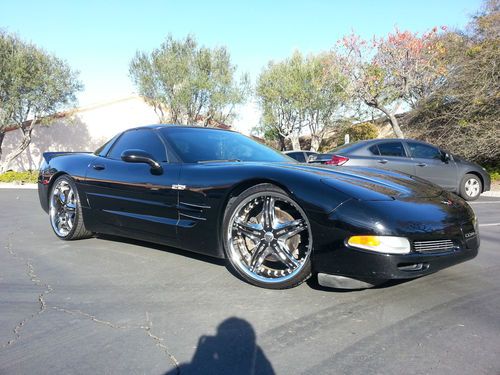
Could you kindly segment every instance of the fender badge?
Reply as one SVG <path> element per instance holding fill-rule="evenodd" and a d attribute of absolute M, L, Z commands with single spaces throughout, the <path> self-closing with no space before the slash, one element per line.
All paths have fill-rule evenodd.
<path fill-rule="evenodd" d="M 466 239 L 469 238 L 474 237 L 472 236 L 476 236 L 476 232 L 468 232 L 470 233 L 465 233 L 464 235 Z"/>

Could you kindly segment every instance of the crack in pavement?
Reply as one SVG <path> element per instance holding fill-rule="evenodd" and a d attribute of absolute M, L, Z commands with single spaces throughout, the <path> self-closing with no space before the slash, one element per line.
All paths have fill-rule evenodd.
<path fill-rule="evenodd" d="M 153 323 L 148 312 L 146 312 L 146 325 L 140 325 L 118 324 L 108 321 L 97 318 L 96 316 L 79 310 L 72 310 L 64 308 L 57 306 L 52 306 L 53 310 L 73 315 L 77 315 L 82 316 L 96 323 L 104 325 L 114 329 L 140 329 L 145 331 L 148 337 L 154 340 L 157 347 L 163 350 L 167 357 L 174 366 L 176 370 L 176 374 L 180 374 L 180 369 L 178 361 L 165 344 L 163 344 L 164 339 L 152 333 Z"/>
<path fill-rule="evenodd" d="M 14 337 L 0 346 L 0 350 L 12 345 L 20 338 L 22 328 L 26 325 L 27 322 L 46 311 L 48 307 L 44 297 L 55 290 L 49 284 L 42 282 L 36 272 L 33 264 L 30 258 L 26 259 L 15 252 L 12 248 L 12 239 L 15 232 L 10 232 L 7 237 L 7 244 L 5 247 L 11 256 L 25 263 L 27 268 L 26 273 L 32 283 L 37 286 L 44 287 L 44 290 L 38 296 L 39 310 L 23 319 L 14 327 L 13 331 Z M 170 362 L 174 365 L 177 374 L 180 374 L 180 370 L 179 363 L 175 357 L 170 351 L 167 346 L 163 343 L 164 339 L 156 335 L 152 331 L 153 323 L 148 312 L 146 312 L 146 321 L 145 325 L 127 325 L 117 324 L 104 320 L 98 318 L 94 315 L 78 310 L 72 310 L 57 306 L 50 306 L 53 310 L 72 315 L 77 315 L 82 316 L 96 323 L 116 329 L 139 329 L 144 330 L 148 337 L 154 341 L 156 346 L 162 350 Z"/>
<path fill-rule="evenodd" d="M 10 340 L 0 346 L 0 349 L 3 349 L 15 343 L 20 337 L 20 333 L 25 324 L 32 319 L 41 314 L 46 310 L 47 306 L 45 299 L 45 296 L 53 291 L 53 289 L 50 285 L 46 283 L 42 283 L 35 271 L 34 267 L 30 259 L 26 259 L 22 257 L 12 250 L 12 238 L 15 232 L 10 232 L 7 237 L 7 244 L 5 247 L 11 256 L 20 260 L 25 263 L 27 268 L 26 273 L 32 283 L 37 286 L 44 287 L 44 291 L 38 295 L 39 309 L 38 311 L 28 316 L 23 319 L 16 325 L 12 331 L 14 335 Z"/>
<path fill-rule="evenodd" d="M 176 373 L 180 375 L 180 370 L 179 363 L 172 353 L 169 350 L 167 346 L 162 343 L 164 339 L 158 336 L 153 334 L 151 330 L 152 330 L 153 324 L 148 312 L 146 312 L 146 321 L 147 325 L 146 327 L 142 327 L 140 328 L 144 328 L 148 336 L 153 339 L 156 343 L 156 346 L 162 349 L 170 360 L 174 365 L 176 369 Z"/>
<path fill-rule="evenodd" d="M 139 328 L 139 327 L 127 325 L 121 325 L 115 324 L 111 322 L 100 319 L 99 319 L 93 315 L 87 313 L 80 310 L 73 310 L 67 309 L 57 306 L 52 306 L 51 308 L 57 311 L 65 313 L 72 315 L 78 315 L 83 316 L 93 321 L 93 322 L 105 325 L 115 329 L 122 329 Z"/>

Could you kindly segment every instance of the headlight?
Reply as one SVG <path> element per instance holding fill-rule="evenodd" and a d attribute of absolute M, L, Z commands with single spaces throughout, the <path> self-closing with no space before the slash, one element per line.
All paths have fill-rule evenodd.
<path fill-rule="evenodd" d="M 353 236 L 348 239 L 347 244 L 350 246 L 362 249 L 369 250 L 381 253 L 396 254 L 406 254 L 410 253 L 411 248 L 408 239 L 403 237 L 383 236 L 363 235 L 361 236 Z"/>

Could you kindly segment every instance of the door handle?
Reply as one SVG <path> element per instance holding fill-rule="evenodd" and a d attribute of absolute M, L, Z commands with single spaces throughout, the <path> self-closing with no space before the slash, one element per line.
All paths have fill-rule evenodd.
<path fill-rule="evenodd" d="M 385 159 L 382 159 L 377 161 L 382 164 L 385 164 L 389 161 Z"/>
<path fill-rule="evenodd" d="M 96 170 L 104 170 L 105 168 L 105 166 L 101 164 L 96 164 L 92 165 L 92 168 Z"/>
<path fill-rule="evenodd" d="M 418 163 L 417 166 L 421 167 L 425 167 L 428 165 L 425 163 Z"/>

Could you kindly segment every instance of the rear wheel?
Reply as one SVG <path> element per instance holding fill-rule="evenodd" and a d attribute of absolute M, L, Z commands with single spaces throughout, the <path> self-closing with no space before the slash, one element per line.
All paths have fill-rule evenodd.
<path fill-rule="evenodd" d="M 482 184 L 480 179 L 477 175 L 471 174 L 466 174 L 463 178 L 461 182 L 460 189 L 460 196 L 466 200 L 470 201 L 478 199 L 482 191 Z"/>
<path fill-rule="evenodd" d="M 245 191 L 229 203 L 226 209 L 223 226 L 225 251 L 231 266 L 247 281 L 254 285 L 267 288 L 278 289 L 290 288 L 300 284 L 311 276 L 311 267 L 312 235 L 309 221 L 304 211 L 285 191 L 271 184 L 259 184 Z"/>
<path fill-rule="evenodd" d="M 62 240 L 73 240 L 91 237 L 93 233 L 86 229 L 83 221 L 82 212 L 80 201 L 74 181 L 68 175 L 64 175 L 57 178 L 52 187 L 49 198 L 49 212 L 50 222 L 55 234 Z"/>

